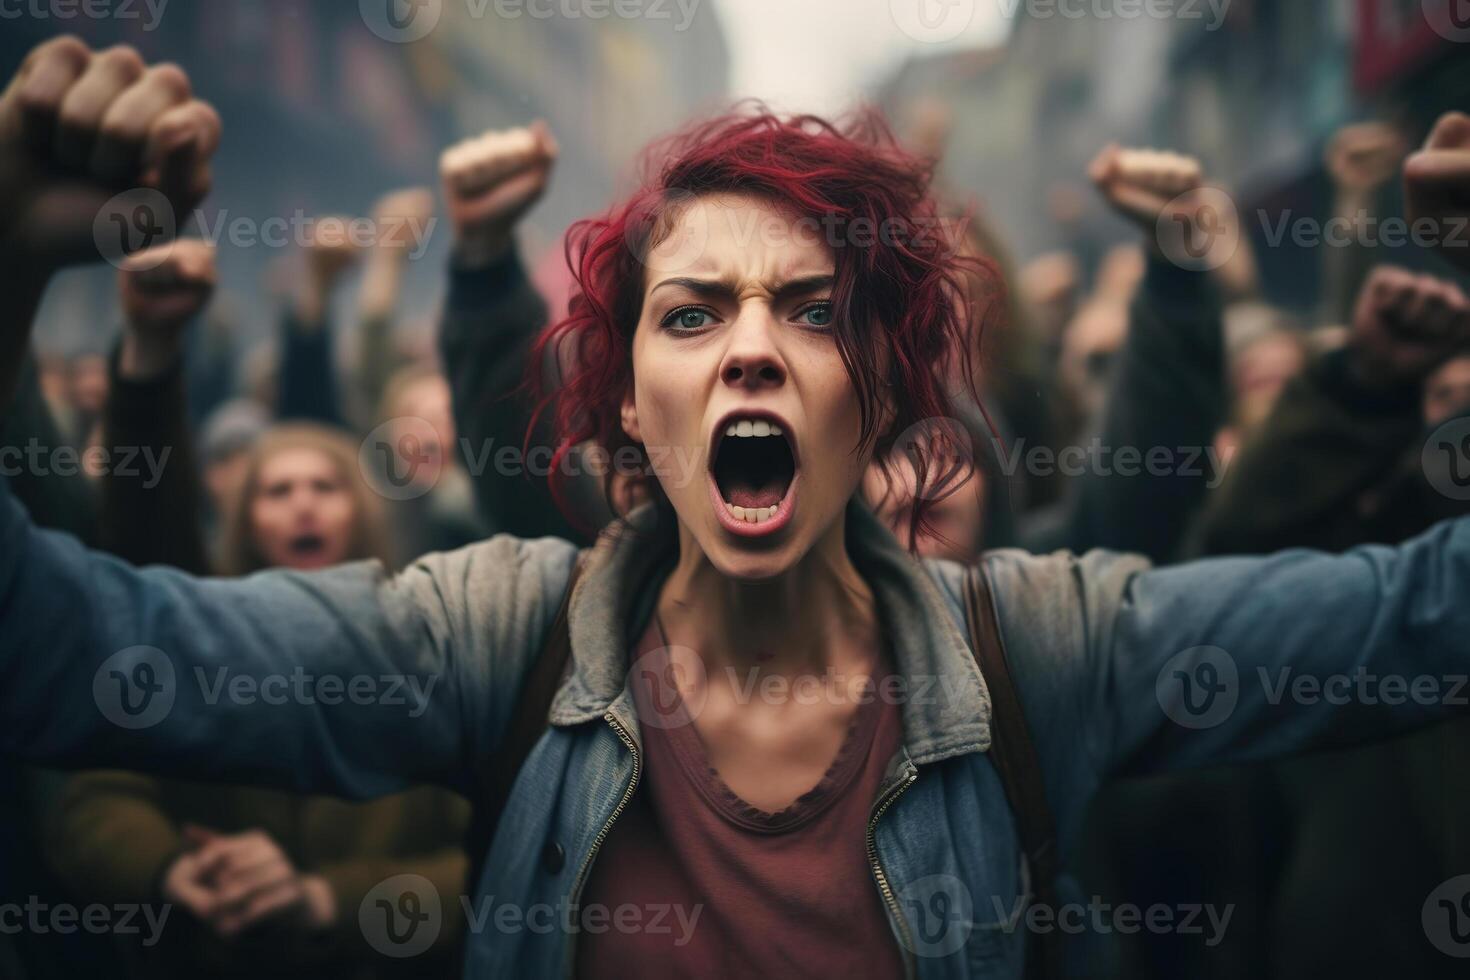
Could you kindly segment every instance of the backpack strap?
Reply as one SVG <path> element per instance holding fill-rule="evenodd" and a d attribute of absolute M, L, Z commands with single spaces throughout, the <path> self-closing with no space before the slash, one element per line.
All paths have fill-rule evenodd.
<path fill-rule="evenodd" d="M 546 730 L 551 705 L 571 657 L 569 611 L 572 594 L 584 568 L 580 558 L 572 569 L 564 595 L 538 656 L 524 676 L 511 719 L 497 751 L 481 762 L 475 775 L 473 809 L 466 845 L 469 861 L 468 893 L 473 894 L 499 822 L 518 774 L 529 754 Z"/>
<path fill-rule="evenodd" d="M 1011 674 L 999 629 L 992 591 L 982 566 L 976 565 L 966 572 L 963 598 L 972 651 L 987 686 L 991 702 L 992 743 L 989 752 L 1017 822 L 1017 830 L 1029 870 L 1030 901 L 1057 910 L 1056 880 L 1058 872 L 1055 821 L 1047 799 L 1039 760 Z M 1062 976 L 1060 934 L 1054 930 L 1035 935 L 1026 975 L 1034 978 Z"/>

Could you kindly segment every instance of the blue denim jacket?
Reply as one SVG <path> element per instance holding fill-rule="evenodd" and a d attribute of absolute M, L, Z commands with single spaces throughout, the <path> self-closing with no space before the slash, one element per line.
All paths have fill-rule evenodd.
<path fill-rule="evenodd" d="M 0 752 L 54 765 L 143 767 L 162 774 L 252 782 L 363 798 L 430 781 L 468 790 L 478 764 L 497 750 L 522 673 L 539 650 L 578 555 L 569 543 L 499 537 L 454 553 L 427 556 L 393 578 L 372 562 L 316 573 L 269 572 L 238 580 L 200 580 L 163 568 L 136 570 L 58 534 L 36 530 L 0 480 Z M 1063 862 L 1070 856 L 1087 801 L 1108 777 L 1272 756 L 1394 733 L 1453 712 L 1470 659 L 1470 519 L 1444 524 L 1398 548 L 1365 548 L 1340 557 L 1305 552 L 1152 569 L 1141 559 L 1107 553 L 1037 557 L 1007 551 L 986 556 L 1003 635 L 1058 819 Z M 904 743 L 873 806 L 867 843 L 872 875 L 915 977 L 1020 977 L 1029 919 L 1015 917 L 1028 885 L 1010 810 L 990 758 L 989 698 L 960 627 L 961 566 L 912 560 L 866 510 L 849 512 L 849 551 L 876 594 L 903 683 Z M 576 931 L 564 926 L 602 841 L 641 777 L 640 730 L 625 683 L 627 639 L 641 624 L 672 555 L 673 535 L 643 512 L 593 548 L 569 609 L 574 662 L 553 703 L 550 727 L 524 765 L 471 901 L 468 977 L 557 977 L 573 971 Z M 455 896 L 422 895 L 420 883 L 389 881 L 356 911 L 366 936 L 383 950 L 405 956 Z"/>

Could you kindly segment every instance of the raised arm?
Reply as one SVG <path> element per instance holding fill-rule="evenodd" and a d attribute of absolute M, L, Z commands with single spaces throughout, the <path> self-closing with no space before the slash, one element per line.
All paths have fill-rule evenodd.
<path fill-rule="evenodd" d="M 1199 162 L 1179 155 L 1109 148 L 1093 164 L 1092 177 L 1111 207 L 1139 226 L 1149 244 L 1146 276 L 1130 308 L 1128 332 L 1094 438 L 1099 451 L 1071 483 L 1060 506 L 1023 530 L 1023 543 L 1037 553 L 1063 548 L 1079 551 L 1100 547 L 1139 552 L 1159 562 L 1176 556 L 1184 529 L 1215 474 L 1206 451 L 1221 423 L 1225 404 L 1221 297 L 1245 289 L 1252 264 L 1235 253 L 1214 270 L 1192 266 L 1159 230 L 1181 220 L 1198 236 L 1202 210 L 1217 205 L 1204 191 Z"/>
<path fill-rule="evenodd" d="M 344 420 L 338 393 L 331 314 L 332 296 L 342 277 L 357 261 L 357 247 L 349 236 L 347 219 L 329 216 L 312 221 L 292 300 L 284 312 L 281 327 L 281 357 L 277 414 L 281 420 L 306 420 L 334 426 L 343 426 Z"/>
<path fill-rule="evenodd" d="M 118 276 L 125 325 L 104 415 L 104 446 L 125 447 L 136 456 L 133 465 L 110 472 L 100 481 L 101 548 L 135 565 L 166 564 L 196 574 L 209 573 L 203 530 L 202 500 L 188 420 L 182 362 L 183 332 L 212 297 L 216 279 L 214 246 L 199 240 L 182 240 L 131 256 Z"/>
<path fill-rule="evenodd" d="M 1470 272 L 1470 115 L 1460 112 L 1450 112 L 1440 119 L 1422 150 L 1409 158 L 1405 165 L 1404 180 L 1407 211 L 1411 223 L 1426 220 L 1433 223 L 1434 238 L 1439 242 L 1441 256 L 1464 272 Z"/>
<path fill-rule="evenodd" d="M 472 762 L 492 751 L 520 675 L 559 601 L 574 555 L 570 545 L 503 538 L 454 554 L 430 556 L 394 579 L 373 562 L 313 574 L 267 573 L 243 580 L 208 582 L 162 567 L 142 571 L 87 550 L 66 535 L 37 530 L 0 478 L 0 754 L 45 764 L 145 768 L 162 774 L 266 783 L 305 792 L 375 795 L 425 781 L 461 785 Z M 0 103 L 0 268 L 28 267 L 45 282 L 59 265 L 95 254 L 92 219 L 120 185 L 143 182 L 169 189 L 168 200 L 195 203 L 207 187 L 208 163 L 219 137 L 214 112 L 188 98 L 187 81 L 175 67 L 146 68 L 69 40 L 39 48 Z M 9 357 L 24 348 L 28 321 L 3 336 Z"/>
<path fill-rule="evenodd" d="M 545 191 L 558 150 L 549 132 L 540 124 L 530 128 L 488 133 L 449 148 L 440 160 L 444 191 L 455 236 L 450 289 L 441 327 L 441 350 L 452 393 L 454 417 L 481 514 L 493 529 L 510 529 L 527 536 L 554 535 L 580 541 L 588 535 L 568 522 L 544 489 L 544 468 L 550 456 L 550 424 L 539 426 L 524 468 L 516 464 L 534 411 L 522 389 L 532 345 L 548 321 L 547 305 L 525 274 L 513 240 L 515 225 Z M 607 516 L 598 486 L 577 489 L 591 528 L 600 527 Z M 511 467 L 495 462 L 501 450 L 513 450 Z"/>
<path fill-rule="evenodd" d="M 1357 301 L 1348 346 L 1320 357 L 1286 388 L 1269 418 L 1243 445 L 1201 517 L 1201 540 L 1207 553 L 1264 553 L 1298 545 L 1340 550 L 1368 539 L 1373 524 L 1361 507 L 1363 494 L 1381 483 L 1423 434 L 1421 386 L 1436 368 L 1470 341 L 1470 302 L 1454 283 L 1382 265 L 1366 281 Z M 1421 529 L 1435 518 L 1425 513 Z"/>

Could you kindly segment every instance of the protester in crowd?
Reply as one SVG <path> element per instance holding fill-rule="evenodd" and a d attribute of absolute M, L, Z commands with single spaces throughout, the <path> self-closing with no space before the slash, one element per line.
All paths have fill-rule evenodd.
<path fill-rule="evenodd" d="M 589 540 L 611 517 L 601 478 L 576 452 L 565 461 L 567 503 L 577 518 L 569 520 L 551 497 L 535 487 L 546 479 L 552 440 L 548 416 L 537 418 L 524 389 L 527 358 L 548 321 L 547 304 L 527 278 L 514 240 L 516 224 L 546 191 L 559 149 L 548 128 L 540 122 L 530 127 L 489 132 L 447 148 L 440 161 L 443 190 L 454 235 L 449 291 L 440 331 L 441 354 L 451 388 L 455 428 L 463 443 L 481 518 L 494 531 L 510 531 L 530 537 L 554 535 L 577 541 Z M 558 376 L 561 366 L 553 356 L 542 367 L 552 377 Z"/>
<path fill-rule="evenodd" d="M 79 902 L 171 903 L 181 914 L 155 946 L 127 945 L 134 976 L 317 976 L 324 970 L 360 976 L 399 975 L 364 942 L 355 911 L 376 883 L 395 874 L 420 874 L 448 895 L 457 893 L 466 871 L 462 842 L 468 810 L 462 800 L 441 789 L 417 789 L 368 804 L 108 771 L 77 775 L 66 786 L 50 823 L 50 857 Z M 182 373 L 185 328 L 206 305 L 215 286 L 214 248 L 203 241 L 181 240 L 131 257 L 119 277 L 125 326 L 104 421 L 110 444 L 137 446 L 144 458 L 165 460 L 159 469 L 107 479 L 101 486 L 103 546 L 129 562 L 166 564 L 202 575 L 208 572 Z M 229 516 L 219 568 L 239 576 L 272 566 L 305 570 L 343 562 L 387 558 L 383 512 L 358 471 L 357 446 L 336 431 L 296 422 L 266 431 L 249 449 L 242 483 Z M 462 920 L 451 908 L 437 948 L 413 967 L 450 969 L 456 958 Z"/>
<path fill-rule="evenodd" d="M 23 758 L 117 764 L 368 796 L 429 779 L 469 787 L 503 742 L 515 699 L 564 597 L 570 671 L 505 805 L 475 893 L 521 908 L 699 906 L 689 932 L 530 930 L 473 935 L 465 966 L 471 975 L 604 975 L 631 961 L 655 971 L 1021 973 L 1028 957 L 1051 959 L 1056 941 L 1005 928 L 1004 909 L 1062 887 L 1087 799 L 1113 776 L 1276 756 L 1354 738 L 1375 739 L 1449 715 L 1446 704 L 1276 706 L 1257 686 L 1241 684 L 1232 709 L 1203 727 L 1179 721 L 1200 706 L 1188 689 L 1160 700 L 1159 677 L 1202 678 L 1203 648 L 1225 650 L 1243 677 L 1285 666 L 1321 675 L 1358 665 L 1380 672 L 1447 674 L 1470 662 L 1470 522 L 1452 520 L 1397 548 L 1217 561 L 1155 569 L 1132 557 L 990 554 L 968 581 L 963 564 L 913 561 L 854 496 L 873 456 L 892 435 L 949 412 L 947 360 L 965 353 L 959 257 L 939 243 L 827 248 L 788 234 L 781 243 L 741 241 L 728 218 L 792 224 L 802 216 L 857 215 L 913 228 L 935 215 L 924 164 L 902 153 L 868 120 L 841 131 L 815 120 L 740 114 L 715 120 L 653 151 L 650 180 L 628 203 L 573 233 L 579 295 L 535 355 L 569 342 L 569 370 L 557 389 L 558 445 L 711 454 L 687 479 L 655 466 L 646 506 L 599 542 L 574 589 L 575 545 L 509 538 L 421 560 L 395 578 L 368 562 L 311 574 L 278 570 L 220 583 L 157 567 L 141 571 L 35 527 L 0 485 L 0 628 L 5 631 L 0 748 Z M 0 313 L 5 405 L 41 289 L 57 266 L 87 253 L 91 222 L 40 221 L 31 201 L 81 204 L 91 218 L 111 187 L 59 176 L 57 156 L 24 134 L 50 124 L 73 86 L 95 87 L 112 132 L 144 133 L 129 152 L 98 136 L 102 116 L 80 124 L 126 180 L 158 186 L 182 208 L 202 196 L 219 126 L 170 71 L 110 76 L 106 61 L 70 38 L 41 47 L 0 100 L 0 265 L 25 268 L 36 285 Z M 418 714 L 389 703 L 205 701 L 189 678 L 223 667 L 257 678 L 293 670 L 438 679 L 434 699 Z M 734 685 L 743 667 L 793 679 L 831 672 L 872 683 L 938 676 L 947 699 L 739 699 Z M 150 712 L 163 663 L 178 676 L 169 710 L 148 726 L 113 725 L 92 692 L 98 675 L 149 685 L 123 704 Z M 934 494 L 964 478 L 931 446 L 918 455 L 918 524 Z M 972 602 L 980 635 L 1006 652 L 964 645 L 965 583 L 985 582 L 990 602 Z M 970 912 L 943 918 L 943 952 L 927 919 L 935 886 Z M 1014 760 L 1018 735 L 1035 746 L 1020 775 L 996 759 Z M 404 890 L 380 907 L 420 914 Z M 1055 841 L 1035 800 L 1055 810 Z M 690 650 L 684 672 L 657 669 Z M 630 653 L 655 658 L 629 671 Z"/>

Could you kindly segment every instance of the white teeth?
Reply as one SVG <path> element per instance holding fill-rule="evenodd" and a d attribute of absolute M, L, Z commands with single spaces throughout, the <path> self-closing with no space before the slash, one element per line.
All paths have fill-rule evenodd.
<path fill-rule="evenodd" d="M 729 423 L 725 431 L 726 437 L 741 437 L 745 438 L 756 437 L 781 436 L 784 432 L 777 424 L 764 420 L 746 420 Z"/>
<path fill-rule="evenodd" d="M 746 523 L 757 524 L 767 521 L 774 517 L 780 508 L 780 502 L 773 506 L 760 508 L 746 508 L 726 502 L 726 507 L 735 519 Z"/>

